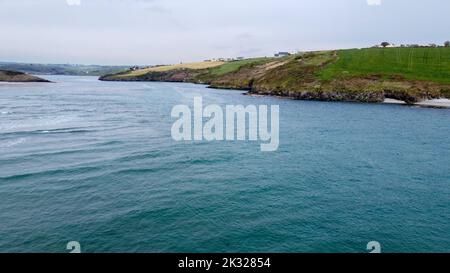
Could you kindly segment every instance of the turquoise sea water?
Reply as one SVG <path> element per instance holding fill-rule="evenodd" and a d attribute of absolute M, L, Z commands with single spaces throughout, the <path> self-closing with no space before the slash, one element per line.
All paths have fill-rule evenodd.
<path fill-rule="evenodd" d="M 68 241 L 79 241 L 83 252 L 365 252 L 368 241 L 379 241 L 383 252 L 450 252 L 450 110 L 426 109 L 402 106 L 294 101 L 267 97 L 244 97 L 240 91 L 211 90 L 199 85 L 171 83 L 128 83 L 100 82 L 90 77 L 52 77 L 53 84 L 0 84 L 0 252 L 67 252 L 66 245 Z M 169 116 L 173 106 L 179 104 L 192 105 L 194 96 L 203 96 L 204 104 L 280 104 L 280 146 L 278 152 L 262 153 L 257 142 L 213 142 L 179 143 L 172 140 L 170 130 L 174 120 Z"/>

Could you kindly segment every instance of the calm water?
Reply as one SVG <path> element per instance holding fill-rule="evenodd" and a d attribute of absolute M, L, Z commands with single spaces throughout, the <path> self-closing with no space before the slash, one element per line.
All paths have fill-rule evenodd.
<path fill-rule="evenodd" d="M 83 252 L 365 252 L 367 242 L 374 240 L 381 242 L 383 252 L 450 252 L 450 110 L 422 109 L 403 106 L 291 101 L 273 98 L 244 96 L 238 91 L 210 90 L 198 85 L 159 83 L 105 83 L 90 77 L 46 77 L 57 82 L 53 84 L 0 84 L 0 252 L 65 252 L 67 241 L 80 241 Z M 280 149 L 273 153 L 261 153 L 259 143 L 249 142 L 176 143 L 170 137 L 172 106 L 182 103 L 192 105 L 194 96 L 203 96 L 204 104 L 280 104 Z"/>

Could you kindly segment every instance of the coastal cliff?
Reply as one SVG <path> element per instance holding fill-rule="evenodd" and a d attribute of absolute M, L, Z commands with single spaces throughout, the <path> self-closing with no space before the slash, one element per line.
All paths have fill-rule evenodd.
<path fill-rule="evenodd" d="M 0 70 L 0 82 L 50 82 L 50 81 L 34 76 L 20 72 L 5 70 Z"/>
<path fill-rule="evenodd" d="M 445 98 L 450 98 L 450 61 L 442 56 L 450 57 L 450 49 L 445 48 L 405 49 L 397 49 L 372 49 L 328 51 L 301 53 L 281 58 L 259 58 L 228 62 L 210 67 L 197 69 L 185 67 L 173 67 L 169 66 L 150 68 L 136 72 L 126 71 L 121 73 L 103 76 L 99 80 L 108 81 L 149 81 L 184 82 L 208 84 L 212 88 L 248 90 L 250 94 L 281 96 L 304 100 L 367 102 L 371 103 L 382 102 L 387 98 L 399 100 L 412 104 L 426 99 Z M 414 51 L 418 58 L 410 58 Z M 439 58 L 433 58 L 434 53 L 439 54 Z"/>

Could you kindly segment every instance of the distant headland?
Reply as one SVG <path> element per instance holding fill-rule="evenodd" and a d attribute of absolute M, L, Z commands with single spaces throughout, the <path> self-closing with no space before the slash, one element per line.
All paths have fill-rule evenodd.
<path fill-rule="evenodd" d="M 0 70 L 0 82 L 50 82 L 50 81 L 31 75 L 20 72 L 14 71 L 4 70 Z"/>
<path fill-rule="evenodd" d="M 184 82 L 207 84 L 212 88 L 249 90 L 249 94 L 272 95 L 308 100 L 369 102 L 382 102 L 388 99 L 398 100 L 408 104 L 414 104 L 425 100 L 434 99 L 450 98 L 450 44 L 446 42 L 445 46 L 430 45 L 426 46 L 412 45 L 393 46 L 388 43 L 382 43 L 382 45 L 370 48 L 290 53 L 286 52 L 279 52 L 273 57 L 206 60 L 202 62 L 185 64 L 157 66 L 143 68 L 135 67 L 123 72 L 102 76 L 99 80 L 108 81 L 151 81 Z"/>

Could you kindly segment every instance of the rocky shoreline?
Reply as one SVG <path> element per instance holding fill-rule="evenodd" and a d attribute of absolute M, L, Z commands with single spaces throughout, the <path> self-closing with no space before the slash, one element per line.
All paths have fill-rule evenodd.
<path fill-rule="evenodd" d="M 433 101 L 440 98 L 438 95 L 431 92 L 419 92 L 419 96 L 413 96 L 401 90 L 394 91 L 390 90 L 376 89 L 357 92 L 353 90 L 346 90 L 342 87 L 343 91 L 333 91 L 332 87 L 328 86 L 322 90 L 307 91 L 309 90 L 297 91 L 271 90 L 265 90 L 253 84 L 247 86 L 240 84 L 222 84 L 212 81 L 203 81 L 197 78 L 202 74 L 197 71 L 194 73 L 186 70 L 181 71 L 155 72 L 142 76 L 126 78 L 115 77 L 111 77 L 107 75 L 99 78 L 102 81 L 138 81 L 161 82 L 181 82 L 199 84 L 205 84 L 212 89 L 223 89 L 247 91 L 248 95 L 274 96 L 282 98 L 286 98 L 298 100 L 329 101 L 344 102 L 379 103 L 390 103 L 412 105 L 424 107 L 443 108 L 449 108 L 450 105 L 443 103 L 436 103 Z M 361 86 L 362 90 L 364 90 L 364 86 Z"/>
<path fill-rule="evenodd" d="M 231 62 L 217 68 L 203 69 L 168 69 L 164 71 L 149 70 L 137 75 L 131 71 L 125 71 L 121 73 L 102 76 L 99 80 L 106 81 L 146 81 L 169 82 L 183 82 L 209 85 L 209 88 L 243 90 L 247 91 L 253 95 L 262 95 L 284 97 L 300 100 L 361 102 L 366 103 L 382 103 L 387 99 L 399 100 L 409 105 L 414 105 L 423 101 L 444 98 L 450 98 L 450 84 L 441 83 L 429 81 L 411 80 L 402 75 L 389 75 L 373 74 L 348 76 L 325 79 L 320 75 L 329 64 L 337 61 L 338 57 L 335 51 L 314 52 L 278 59 L 270 58 L 249 60 L 245 63 Z"/>

